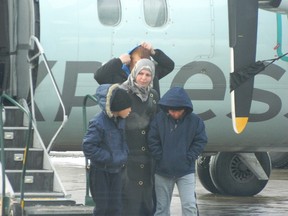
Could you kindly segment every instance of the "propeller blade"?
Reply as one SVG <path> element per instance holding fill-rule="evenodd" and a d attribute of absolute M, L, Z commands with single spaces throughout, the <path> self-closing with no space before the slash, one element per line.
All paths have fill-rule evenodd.
<path fill-rule="evenodd" d="M 257 37 L 258 8 L 258 0 L 228 0 L 229 29 L 229 39 L 231 50 L 231 74 L 236 73 L 246 67 L 248 67 L 252 64 L 255 64 L 256 53 Z M 250 77 L 239 85 L 231 87 L 231 109 L 233 128 L 236 133 L 241 133 L 245 128 L 249 120 L 249 116 L 252 100 L 254 84 L 254 76 L 250 76 Z M 230 78 L 230 87 L 233 84 Z M 244 73 L 245 76 L 245 70 Z"/>

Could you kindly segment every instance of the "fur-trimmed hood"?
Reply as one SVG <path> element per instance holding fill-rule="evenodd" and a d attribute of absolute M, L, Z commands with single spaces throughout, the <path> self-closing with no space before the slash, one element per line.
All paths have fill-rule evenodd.
<path fill-rule="evenodd" d="M 96 95 L 95 96 L 98 102 L 100 107 L 110 118 L 113 117 L 113 114 L 110 108 L 111 104 L 111 100 L 113 96 L 114 92 L 115 89 L 119 88 L 119 84 L 103 84 L 99 86 L 96 91 Z"/>

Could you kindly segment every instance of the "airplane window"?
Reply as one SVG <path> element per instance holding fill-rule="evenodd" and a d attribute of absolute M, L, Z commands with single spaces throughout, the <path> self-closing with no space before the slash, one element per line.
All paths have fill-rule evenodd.
<path fill-rule="evenodd" d="M 117 25 L 120 21 L 121 17 L 121 12 L 120 7 L 121 9 L 120 0 L 108 0 L 110 1 L 104 0 L 99 0 L 97 1 L 98 11 L 98 17 L 100 21 L 103 25 L 113 26 Z"/>
<path fill-rule="evenodd" d="M 167 4 L 166 0 L 144 0 L 144 12 L 145 20 L 148 25 L 152 27 L 159 27 L 164 25 L 167 21 L 167 13 L 168 15 L 167 8 Z"/>

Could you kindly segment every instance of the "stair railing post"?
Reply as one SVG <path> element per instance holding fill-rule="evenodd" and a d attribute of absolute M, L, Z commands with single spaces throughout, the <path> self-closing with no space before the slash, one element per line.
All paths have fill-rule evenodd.
<path fill-rule="evenodd" d="M 94 202 L 92 198 L 90 197 L 89 192 L 90 188 L 89 179 L 89 169 L 90 171 L 89 162 L 88 160 L 85 156 L 85 161 L 86 179 L 86 188 L 85 201 L 85 205 L 92 206 L 94 206 Z M 87 95 L 84 97 L 82 110 L 83 118 L 83 131 L 85 135 L 87 128 L 87 117 L 86 106 L 88 99 L 89 99 L 95 102 L 97 106 L 98 102 L 97 100 L 94 96 L 90 95 Z"/>
<path fill-rule="evenodd" d="M 28 56 L 28 61 L 31 62 L 38 57 L 41 56 L 43 57 L 43 61 L 46 68 L 50 77 L 55 90 L 59 101 L 62 108 L 63 114 L 63 119 L 62 123 L 50 141 L 47 148 L 47 150 L 48 154 L 51 150 L 54 144 L 54 142 L 56 138 L 67 122 L 68 121 L 68 117 L 66 114 L 66 112 L 64 104 L 57 84 L 53 74 L 48 64 L 48 62 L 44 52 L 44 50 L 37 37 L 33 36 L 31 36 L 30 39 L 30 45 L 32 48 L 33 43 L 36 45 L 39 51 L 39 52 L 30 58 Z"/>

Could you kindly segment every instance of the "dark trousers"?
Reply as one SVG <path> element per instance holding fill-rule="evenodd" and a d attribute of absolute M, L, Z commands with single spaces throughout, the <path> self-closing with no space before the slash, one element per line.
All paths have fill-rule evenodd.
<path fill-rule="evenodd" d="M 93 199 L 95 203 L 95 207 L 93 211 L 93 216 L 121 216 L 122 206 L 121 196 L 122 192 L 122 183 L 121 172 L 117 173 L 111 173 L 91 167 L 89 176 L 90 178 L 90 191 Z"/>

